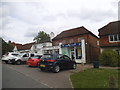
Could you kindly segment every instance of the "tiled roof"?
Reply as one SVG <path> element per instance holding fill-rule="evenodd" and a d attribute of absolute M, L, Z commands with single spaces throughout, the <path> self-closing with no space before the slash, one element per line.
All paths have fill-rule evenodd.
<path fill-rule="evenodd" d="M 98 30 L 99 32 L 99 36 L 105 35 L 114 34 L 120 33 L 120 21 L 114 21 L 116 22 L 111 22 Z"/>
<path fill-rule="evenodd" d="M 54 38 L 52 39 L 55 40 L 65 38 L 73 36 L 81 35 L 86 34 L 91 34 L 96 37 L 98 37 L 84 27 L 83 26 L 81 27 L 75 28 L 68 30 L 66 30 L 62 32 L 59 34 Z"/>
<path fill-rule="evenodd" d="M 24 45 L 12 42 L 11 45 L 16 46 L 18 50 L 28 50 L 33 46 L 31 45 L 35 44 L 35 42 L 24 44 Z"/>

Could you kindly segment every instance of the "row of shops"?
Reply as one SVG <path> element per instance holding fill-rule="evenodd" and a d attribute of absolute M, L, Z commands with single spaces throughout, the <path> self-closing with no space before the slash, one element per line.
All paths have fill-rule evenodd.
<path fill-rule="evenodd" d="M 42 46 L 43 44 L 42 42 L 40 46 L 40 44 L 34 44 L 32 47 L 31 52 L 34 53 L 41 55 L 46 54 L 64 54 L 68 56 L 72 59 L 79 63 L 83 63 L 82 62 L 86 63 L 85 52 L 85 41 L 84 40 L 80 40 L 82 41 L 78 43 L 64 44 L 63 46 L 60 42 L 59 46 L 53 46 L 49 43 L 51 42 L 44 43 L 44 45 L 47 44 L 45 45 L 47 46 Z"/>
<path fill-rule="evenodd" d="M 68 56 L 72 59 L 76 61 L 78 63 L 90 63 L 95 60 L 96 60 L 99 54 L 99 46 L 97 45 L 98 39 L 99 38 L 85 28 L 83 27 L 78 27 L 80 28 L 76 28 L 69 30 L 67 30 L 62 32 L 52 39 L 52 42 L 36 43 L 31 43 L 23 45 L 13 43 L 15 44 L 14 52 L 15 50 L 16 52 L 19 48 L 22 49 L 18 51 L 23 52 L 27 52 L 34 53 L 39 55 L 48 54 L 64 54 Z"/>

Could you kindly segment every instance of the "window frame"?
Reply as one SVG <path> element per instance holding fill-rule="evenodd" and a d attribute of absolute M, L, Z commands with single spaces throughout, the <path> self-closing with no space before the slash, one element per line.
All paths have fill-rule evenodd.
<path fill-rule="evenodd" d="M 119 38 L 120 36 L 120 34 L 115 34 L 111 35 L 109 35 L 109 42 L 116 42 L 120 42 Z M 117 35 L 117 40 L 115 40 L 115 35 Z M 112 36 L 113 40 L 114 41 L 111 41 L 111 36 Z"/>

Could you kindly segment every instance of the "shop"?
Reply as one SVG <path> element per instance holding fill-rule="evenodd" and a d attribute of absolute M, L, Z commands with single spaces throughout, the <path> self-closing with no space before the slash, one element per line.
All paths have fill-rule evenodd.
<path fill-rule="evenodd" d="M 61 48 L 62 54 L 68 55 L 70 58 L 74 60 L 78 63 L 86 63 L 86 59 L 85 50 L 85 40 L 80 40 L 82 41 L 78 43 L 74 43 L 61 45 Z"/>
<path fill-rule="evenodd" d="M 41 53 L 46 54 L 57 54 L 62 53 L 60 51 L 60 47 L 58 46 L 48 46 L 50 47 L 46 47 L 42 48 L 42 49 L 43 52 Z"/>

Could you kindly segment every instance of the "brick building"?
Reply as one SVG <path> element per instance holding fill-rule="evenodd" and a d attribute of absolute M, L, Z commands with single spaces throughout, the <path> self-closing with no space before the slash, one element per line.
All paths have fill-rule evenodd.
<path fill-rule="evenodd" d="M 64 31 L 59 34 L 54 38 L 53 39 L 53 43 L 52 41 L 53 46 L 59 46 L 57 45 L 61 44 L 61 49 L 63 54 L 65 54 L 69 56 L 73 59 L 76 59 L 74 60 L 78 63 L 83 63 L 81 62 L 87 63 L 85 62 L 90 63 L 93 61 L 98 59 L 99 51 L 99 47 L 98 42 L 99 44 L 98 39 L 99 41 L 98 37 L 84 27 L 82 27 L 84 26 L 80 27 Z"/>
<path fill-rule="evenodd" d="M 114 21 L 116 22 L 111 22 L 98 30 L 99 32 L 100 40 L 100 44 L 101 52 L 106 49 L 111 49 L 117 51 L 120 55 L 120 21 Z"/>

